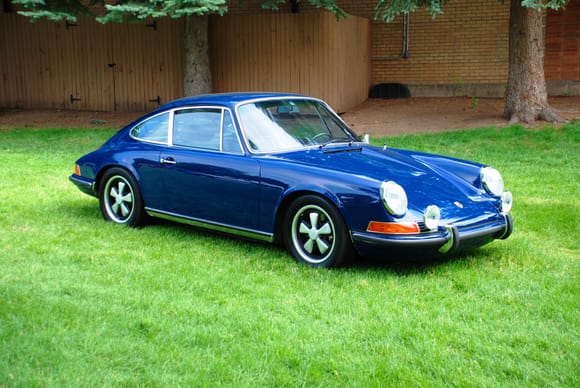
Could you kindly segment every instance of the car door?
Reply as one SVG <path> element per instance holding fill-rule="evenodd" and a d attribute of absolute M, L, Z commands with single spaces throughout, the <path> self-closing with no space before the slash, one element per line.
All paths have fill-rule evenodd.
<path fill-rule="evenodd" d="M 246 229 L 257 230 L 258 226 L 260 164 L 256 160 L 244 154 L 229 110 L 221 108 L 204 107 L 175 110 L 173 117 L 171 146 L 161 153 L 160 160 L 163 170 L 163 181 L 165 202 L 161 210 L 179 216 L 220 225 Z"/>

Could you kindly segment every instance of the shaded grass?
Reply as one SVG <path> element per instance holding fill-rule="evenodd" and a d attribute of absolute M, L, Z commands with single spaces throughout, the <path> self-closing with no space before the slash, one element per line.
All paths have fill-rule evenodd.
<path fill-rule="evenodd" d="M 348 386 L 577 386 L 580 354 L 579 336 L 578 165 L 580 124 L 573 123 L 557 129 L 494 128 L 378 139 L 377 144 L 416 149 L 480 161 L 499 167 L 514 198 L 515 235 L 457 258 L 425 264 L 366 262 L 341 270 L 315 270 L 296 264 L 286 252 L 273 246 L 237 240 L 162 221 L 144 229 L 121 228 L 101 220 L 97 201 L 79 192 L 68 180 L 75 158 L 101 144 L 115 130 L 13 130 L 0 133 L 0 386 L 108 385 Z"/>

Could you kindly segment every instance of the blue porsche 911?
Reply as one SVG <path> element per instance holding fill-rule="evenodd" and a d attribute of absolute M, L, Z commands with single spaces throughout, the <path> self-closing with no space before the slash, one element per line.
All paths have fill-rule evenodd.
<path fill-rule="evenodd" d="M 505 190 L 501 174 L 494 168 L 473 162 L 413 151 L 371 146 L 352 131 L 327 104 L 318 99 L 298 95 L 271 93 L 238 93 L 197 96 L 173 101 L 144 116 L 122 129 L 98 149 L 80 158 L 70 179 L 82 191 L 98 198 L 104 219 L 120 224 L 139 227 L 150 216 L 182 222 L 244 237 L 283 244 L 298 261 L 316 267 L 332 267 L 342 265 L 358 255 L 374 257 L 397 257 L 404 254 L 431 258 L 481 246 L 495 239 L 505 239 L 512 233 L 513 221 L 509 213 L 512 205 L 512 194 Z"/>

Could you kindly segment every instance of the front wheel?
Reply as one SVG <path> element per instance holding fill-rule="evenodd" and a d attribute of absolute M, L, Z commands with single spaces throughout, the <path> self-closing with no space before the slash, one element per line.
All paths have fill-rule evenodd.
<path fill-rule="evenodd" d="M 143 224 L 145 217 L 143 202 L 138 185 L 133 176 L 124 170 L 119 168 L 112 168 L 105 173 L 101 181 L 99 196 L 100 207 L 104 218 L 109 221 L 135 227 Z"/>
<path fill-rule="evenodd" d="M 347 228 L 338 210 L 326 200 L 314 195 L 308 195 L 299 198 L 292 203 L 288 209 L 284 231 L 284 239 L 286 247 L 298 261 L 314 267 L 335 267 L 343 265 L 354 255 L 354 251 Z"/>

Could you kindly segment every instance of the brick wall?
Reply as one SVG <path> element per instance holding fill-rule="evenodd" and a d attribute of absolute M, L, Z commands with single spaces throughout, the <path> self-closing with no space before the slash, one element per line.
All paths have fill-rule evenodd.
<path fill-rule="evenodd" d="M 443 14 L 434 19 L 423 10 L 418 11 L 409 15 L 408 58 L 401 58 L 403 43 L 403 17 L 399 17 L 389 24 L 375 19 L 375 10 L 376 0 L 338 0 L 337 4 L 350 14 L 367 18 L 372 21 L 371 30 L 371 84 L 388 83 L 402 83 L 415 88 L 413 95 L 430 94 L 458 95 L 465 94 L 478 94 L 476 85 L 480 85 L 479 95 L 503 93 L 503 86 L 507 79 L 509 3 L 503 4 L 499 1 L 489 1 L 483 9 L 479 0 L 450 1 L 445 5 Z M 270 12 L 260 8 L 260 0 L 246 0 L 241 7 L 237 1 L 229 3 L 230 13 L 255 13 Z M 300 12 L 315 12 L 316 10 L 303 0 L 299 4 Z M 492 92 L 481 90 L 491 84 L 495 86 Z M 289 12 L 289 6 L 283 4 L 280 11 Z"/>
<path fill-rule="evenodd" d="M 508 12 L 500 2 L 490 2 L 487 9 L 478 9 L 479 2 L 469 1 L 461 5 L 454 2 L 445 7 L 445 13 L 434 20 L 423 11 L 409 15 L 409 55 L 408 59 L 384 60 L 380 57 L 396 57 L 397 52 L 389 51 L 390 45 L 382 46 L 380 42 L 372 42 L 378 58 L 372 61 L 373 80 L 377 82 L 394 81 L 412 84 L 446 84 L 457 85 L 460 89 L 463 85 L 477 83 L 504 83 L 507 78 L 508 46 Z M 389 35 L 390 40 L 402 42 L 402 38 L 395 33 Z M 385 29 L 381 25 L 376 28 Z"/>
<path fill-rule="evenodd" d="M 569 80 L 580 81 L 580 0 L 571 0 L 567 6 L 565 11 L 555 11 L 551 10 L 547 12 L 545 54 L 545 75 L 547 80 Z"/>
<path fill-rule="evenodd" d="M 403 17 L 398 17 L 391 24 L 375 20 L 376 0 L 337 0 L 337 4 L 350 14 L 371 19 L 371 84 L 388 83 L 402 83 L 410 87 L 412 96 L 439 96 L 462 95 L 484 97 L 503 97 L 507 80 L 509 35 L 509 1 L 449 0 L 443 8 L 444 13 L 434 19 L 422 9 L 409 15 L 408 28 L 408 58 L 402 58 L 403 40 Z M 566 11 L 548 12 L 546 35 L 546 74 L 549 94 L 578 94 L 578 81 L 565 82 L 565 88 L 551 88 L 555 80 L 578 80 L 580 68 L 580 0 L 570 0 Z M 260 8 L 260 0 L 245 0 L 240 7 L 238 0 L 227 2 L 231 13 L 256 13 L 271 12 Z M 300 12 L 317 12 L 306 0 L 299 1 Z M 281 4 L 281 12 L 290 12 L 289 4 Z"/>

